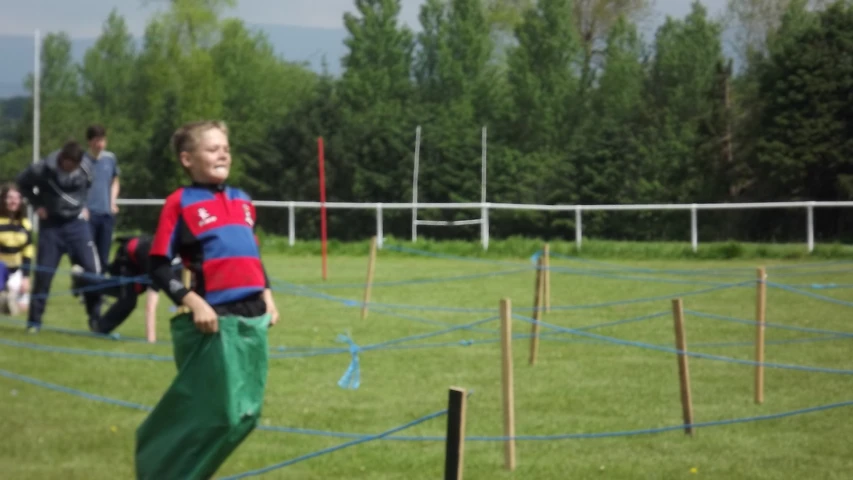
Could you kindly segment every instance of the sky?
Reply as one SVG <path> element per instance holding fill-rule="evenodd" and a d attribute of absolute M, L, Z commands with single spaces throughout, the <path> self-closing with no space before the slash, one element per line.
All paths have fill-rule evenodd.
<path fill-rule="evenodd" d="M 161 8 L 167 0 L 27 0 L 22 2 L 9 2 L 0 16 L 0 35 L 32 35 L 37 28 L 42 32 L 64 31 L 77 38 L 97 37 L 108 12 L 115 7 L 125 18 L 134 34 L 142 34 L 147 20 L 157 8 Z M 354 0 L 238 0 L 238 7 L 229 12 L 227 16 L 238 16 L 248 23 L 285 25 L 320 28 L 343 28 L 342 18 L 345 11 L 354 11 Z M 689 11 L 691 0 L 654 0 L 655 18 L 651 20 L 658 24 L 667 15 L 682 17 Z M 418 29 L 418 9 L 425 0 L 402 0 L 401 20 L 414 29 Z M 726 0 L 702 0 L 712 14 L 722 11 Z"/>

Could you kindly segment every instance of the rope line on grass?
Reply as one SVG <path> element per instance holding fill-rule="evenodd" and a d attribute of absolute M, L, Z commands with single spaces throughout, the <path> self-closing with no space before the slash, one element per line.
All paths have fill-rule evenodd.
<path fill-rule="evenodd" d="M 847 375 L 853 375 L 853 370 L 836 369 L 817 367 L 766 362 L 759 362 L 690 351 L 684 351 L 665 346 L 621 339 L 554 325 L 540 320 L 538 325 L 556 330 L 594 338 L 615 344 L 660 351 L 669 353 L 725 362 L 756 366 L 760 365 L 772 368 L 805 371 L 817 373 L 825 373 Z M 530 317 L 513 314 L 514 318 L 533 324 L 538 322 Z"/>
<path fill-rule="evenodd" d="M 553 305 L 549 308 L 556 311 L 602 308 L 632 304 L 666 300 L 680 297 L 693 296 L 720 290 L 755 284 L 755 280 L 723 284 L 699 290 L 663 295 L 605 302 L 593 304 L 561 305 Z M 389 310 L 408 310 L 459 313 L 493 313 L 497 311 L 497 307 L 491 308 L 472 308 L 445 306 L 437 306 L 402 304 L 378 303 L 368 302 L 368 307 Z M 296 288 L 287 292 L 295 295 L 337 302 L 350 307 L 360 307 L 364 305 L 363 301 L 353 300 L 312 291 L 305 288 Z M 514 307 L 514 310 L 532 312 L 536 307 Z"/>
<path fill-rule="evenodd" d="M 846 332 L 836 331 L 806 327 L 802 327 L 780 324 L 769 322 L 763 322 L 765 327 L 802 332 L 832 335 L 836 337 L 853 337 L 853 332 Z M 742 319 L 723 315 L 707 313 L 686 309 L 684 309 L 684 313 L 699 317 L 717 320 L 756 326 L 760 322 Z"/>
<path fill-rule="evenodd" d="M 497 436 L 467 436 L 465 441 L 491 442 L 512 440 L 523 441 L 546 441 L 574 439 L 588 439 L 652 434 L 684 429 L 687 425 L 678 424 L 669 426 L 633 430 L 610 432 L 574 433 L 543 435 L 517 435 L 513 437 Z M 390 433 L 371 434 L 351 433 L 282 426 L 259 426 L 255 429 L 262 431 L 342 438 L 351 438 L 356 440 L 373 439 L 380 439 L 400 441 L 445 441 L 445 436 L 391 436 L 404 428 L 397 427 Z M 20 381 L 44 388 L 80 397 L 89 400 L 144 411 L 151 411 L 152 407 L 93 394 L 0 369 L 0 376 Z M 853 406 L 853 400 L 765 415 L 696 423 L 688 425 L 694 428 L 700 428 L 777 419 L 849 406 Z M 426 421 L 430 419 L 422 416 L 419 420 Z M 431 415 L 441 416 L 439 411 Z"/>
<path fill-rule="evenodd" d="M 390 287 L 416 285 L 434 283 L 439 283 L 486 278 L 491 278 L 532 271 L 536 268 L 526 267 L 514 269 L 475 274 L 457 275 L 446 277 L 436 277 L 395 281 L 373 282 L 370 284 L 374 287 Z M 319 290 L 365 288 L 365 282 L 360 283 L 328 284 L 310 284 L 302 286 Z"/>
<path fill-rule="evenodd" d="M 424 416 L 396 427 L 392 428 L 381 433 L 352 440 L 336 446 L 323 449 L 263 468 L 246 472 L 241 474 L 225 477 L 221 480 L 236 480 L 265 473 L 286 467 L 296 463 L 334 452 L 352 446 L 384 438 L 398 432 L 447 414 L 448 410 L 443 409 Z"/>
<path fill-rule="evenodd" d="M 767 281 L 767 286 L 773 287 L 793 293 L 824 301 L 829 303 L 833 303 L 844 306 L 853 307 L 853 302 L 846 301 L 811 292 L 806 291 L 783 284 Z"/>
<path fill-rule="evenodd" d="M 755 273 L 755 268 L 745 267 L 722 267 L 706 269 L 664 269 L 637 267 L 628 267 L 619 264 L 597 260 L 549 252 L 549 256 L 573 261 L 581 263 L 591 263 L 609 267 L 618 271 L 628 271 L 640 273 L 672 274 L 681 275 L 720 275 L 724 276 L 741 272 L 745 275 L 751 275 Z M 773 271 L 800 270 L 821 267 L 845 265 L 850 267 L 853 261 L 848 260 L 819 262 L 790 265 L 773 265 L 766 267 L 766 271 Z M 820 274 L 827 273 L 825 270 L 815 272 L 807 272 L 807 274 Z M 545 252 L 539 250 L 533 255 L 537 258 Z M 831 273 L 841 272 L 850 270 L 833 271 Z"/>

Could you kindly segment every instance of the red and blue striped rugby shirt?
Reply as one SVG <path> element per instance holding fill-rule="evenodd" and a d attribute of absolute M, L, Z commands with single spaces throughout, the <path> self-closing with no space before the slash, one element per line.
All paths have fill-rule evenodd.
<path fill-rule="evenodd" d="M 230 304 L 255 297 L 270 285 L 261 261 L 257 238 L 254 233 L 256 212 L 249 196 L 240 189 L 224 185 L 194 185 L 182 187 L 167 197 L 160 218 L 152 243 L 150 255 L 171 260 L 175 255 L 179 255 L 183 263 L 194 275 L 193 291 L 201 296 L 212 306 Z M 160 285 L 175 303 L 179 305 L 188 291 L 172 272 L 166 279 L 152 271 L 152 280 Z"/>

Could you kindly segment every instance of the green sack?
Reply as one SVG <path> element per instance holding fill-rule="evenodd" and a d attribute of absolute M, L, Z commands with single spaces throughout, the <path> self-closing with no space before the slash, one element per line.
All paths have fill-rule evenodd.
<path fill-rule="evenodd" d="M 268 370 L 268 339 L 269 315 L 253 318 L 227 316 L 219 318 L 219 332 L 215 334 L 204 334 L 197 329 L 190 314 L 182 314 L 172 318 L 171 325 L 175 361 L 178 369 L 177 376 L 157 405 L 137 430 L 136 469 L 138 480 L 201 480 L 210 478 L 229 456 L 254 429 L 261 414 Z"/>

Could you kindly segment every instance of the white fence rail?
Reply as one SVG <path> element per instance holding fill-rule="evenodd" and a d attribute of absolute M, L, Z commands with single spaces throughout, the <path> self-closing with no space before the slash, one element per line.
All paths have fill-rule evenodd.
<path fill-rule="evenodd" d="M 375 210 L 377 244 L 381 249 L 383 236 L 383 210 L 392 209 L 399 210 L 434 209 L 481 209 L 481 219 L 460 222 L 456 224 L 479 224 L 481 229 L 481 242 L 484 249 L 488 249 L 489 235 L 489 210 L 521 210 L 532 211 L 575 212 L 575 236 L 577 248 L 581 249 L 583 236 L 582 219 L 582 211 L 657 211 L 690 210 L 690 237 L 693 250 L 697 250 L 699 245 L 698 230 L 698 210 L 784 209 L 801 208 L 806 210 L 806 228 L 807 247 L 809 252 L 814 251 L 814 208 L 838 208 L 853 207 L 853 201 L 822 202 L 806 201 L 802 202 L 731 203 L 685 204 L 583 205 L 550 205 L 487 203 L 372 203 L 326 202 L 325 207 L 329 209 L 360 209 Z M 257 207 L 284 208 L 288 209 L 288 230 L 289 244 L 294 246 L 296 239 L 295 209 L 299 208 L 318 209 L 322 206 L 320 202 L 295 201 L 253 201 Z M 131 206 L 160 205 L 164 204 L 164 199 L 119 199 L 117 204 Z M 413 215 L 413 233 L 417 224 L 426 225 L 432 223 L 422 220 L 416 220 Z M 435 222 L 442 225 L 455 224 L 452 222 Z M 413 234 L 413 242 L 418 237 Z"/>

